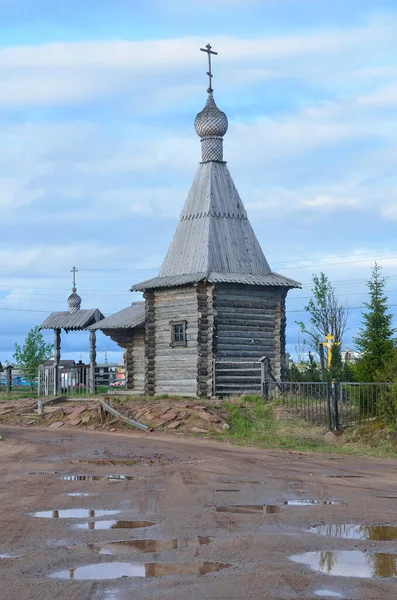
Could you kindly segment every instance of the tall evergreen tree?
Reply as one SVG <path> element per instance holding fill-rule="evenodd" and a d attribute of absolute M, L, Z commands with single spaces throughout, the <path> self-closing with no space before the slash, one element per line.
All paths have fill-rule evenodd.
<path fill-rule="evenodd" d="M 371 278 L 367 283 L 370 298 L 369 302 L 363 303 L 367 310 L 362 315 L 362 321 L 363 327 L 359 329 L 357 337 L 354 338 L 355 345 L 361 356 L 356 362 L 356 370 L 357 378 L 361 381 L 367 381 L 371 382 L 376 381 L 386 364 L 393 359 L 394 351 L 393 337 L 395 330 L 392 326 L 392 315 L 388 313 L 387 298 L 384 291 L 387 280 L 381 273 L 382 267 L 375 263 Z"/>

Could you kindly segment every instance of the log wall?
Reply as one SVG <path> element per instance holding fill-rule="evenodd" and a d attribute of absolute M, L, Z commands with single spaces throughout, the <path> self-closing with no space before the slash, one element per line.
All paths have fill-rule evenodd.
<path fill-rule="evenodd" d="M 198 344 L 197 379 L 197 395 L 201 397 L 211 397 L 213 394 L 213 324 L 214 320 L 213 297 L 214 286 L 202 281 L 197 287 L 198 311 L 199 316 L 198 323 Z"/>
<path fill-rule="evenodd" d="M 271 373 L 278 380 L 282 377 L 285 352 L 285 303 L 286 291 L 282 288 L 257 287 L 231 284 L 218 284 L 214 292 L 214 352 L 217 362 L 216 389 L 218 394 L 227 393 L 261 392 L 260 368 L 255 362 L 265 355 L 270 359 Z M 240 361 L 251 363 L 237 368 L 231 363 Z"/>
<path fill-rule="evenodd" d="M 126 374 L 125 372 L 126 382 L 126 389 L 133 390 L 137 393 L 144 393 L 145 365 L 144 328 L 138 328 L 134 329 L 118 329 L 103 331 L 107 335 L 121 347 L 124 348 L 124 355 Z"/>
<path fill-rule="evenodd" d="M 146 388 L 149 395 L 169 394 L 197 396 L 198 335 L 198 299 L 196 285 L 172 289 L 159 289 L 145 295 L 147 306 L 146 341 Z M 186 346 L 171 346 L 171 321 L 186 320 Z"/>

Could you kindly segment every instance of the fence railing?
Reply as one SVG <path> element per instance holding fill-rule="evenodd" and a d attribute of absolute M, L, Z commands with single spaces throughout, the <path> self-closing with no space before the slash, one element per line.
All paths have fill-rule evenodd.
<path fill-rule="evenodd" d="M 60 394 L 65 395 L 86 395 L 91 393 L 95 393 L 102 388 L 116 387 L 123 388 L 125 383 L 125 369 L 119 365 L 113 364 L 108 364 L 96 365 L 94 369 L 95 375 L 94 386 L 92 382 L 92 370 L 90 366 L 77 364 L 78 365 L 66 366 L 60 365 L 59 367 L 51 366 L 40 366 L 38 373 L 38 395 L 49 396 Z"/>
<path fill-rule="evenodd" d="M 331 406 L 332 398 L 332 387 L 326 382 L 276 382 L 270 381 L 268 384 L 268 390 L 267 394 L 269 399 L 275 401 L 281 405 L 293 410 L 298 416 L 315 424 L 328 426 L 331 429 L 333 422 L 333 411 Z"/>
<path fill-rule="evenodd" d="M 32 379 L 28 377 L 20 370 L 10 365 L 1 370 L 0 371 L 0 392 L 4 392 L 8 393 L 15 392 L 23 392 L 36 391 L 37 387 L 37 378 Z"/>
<path fill-rule="evenodd" d="M 339 382 L 333 381 L 332 383 L 322 382 L 268 382 L 265 396 L 292 411 L 298 416 L 315 424 L 327 426 L 331 429 L 337 430 L 379 420 L 390 423 L 397 423 L 397 403 L 395 399 L 394 384 L 390 383 L 369 383 Z"/>

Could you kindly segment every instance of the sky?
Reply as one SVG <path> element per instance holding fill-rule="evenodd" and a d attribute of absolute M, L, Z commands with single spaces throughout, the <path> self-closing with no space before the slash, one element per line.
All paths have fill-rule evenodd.
<path fill-rule="evenodd" d="M 195 114 L 205 106 L 207 58 L 198 49 L 209 42 L 219 54 L 213 60 L 215 101 L 229 118 L 229 129 L 224 140 L 224 156 L 247 210 L 252 225 L 272 269 L 302 282 L 302 289 L 289 292 L 287 304 L 287 346 L 294 355 L 298 337 L 297 321 L 307 319 L 304 308 L 310 298 L 312 275 L 323 271 L 334 285 L 341 300 L 349 308 L 349 326 L 343 346 L 350 346 L 360 324 L 362 302 L 367 299 L 366 284 L 375 260 L 383 267 L 391 312 L 397 327 L 397 35 L 397 8 L 395 0 L 133 0 L 70 0 L 64 3 L 47 0 L 0 0 L 0 347 L 0 361 L 11 360 L 15 343 L 22 343 L 29 329 L 39 324 L 53 311 L 66 310 L 72 279 L 70 269 L 76 264 L 78 291 L 83 300 L 82 308 L 98 308 L 107 316 L 142 298 L 128 291 L 132 284 L 156 275 L 171 240 L 200 158 L 200 143 L 193 126 Z M 62 357 L 88 360 L 88 333 L 62 334 Z M 98 361 L 103 361 L 106 346 L 110 360 L 118 362 L 122 352 L 109 338 L 98 335 Z M 46 341 L 52 342 L 52 332 L 45 332 Z"/>

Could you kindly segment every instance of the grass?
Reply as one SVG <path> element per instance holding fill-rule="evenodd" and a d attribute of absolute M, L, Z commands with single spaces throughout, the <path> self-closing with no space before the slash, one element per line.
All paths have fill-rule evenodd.
<path fill-rule="evenodd" d="M 33 398 L 37 395 L 36 391 L 27 389 L 24 387 L 19 389 L 15 389 L 10 394 L 5 391 L 0 389 L 0 402 L 8 402 L 13 400 L 17 400 L 23 398 Z"/>
<path fill-rule="evenodd" d="M 397 433 L 378 423 L 346 431 L 336 444 L 328 443 L 324 437 L 328 430 L 323 427 L 313 425 L 296 417 L 275 404 L 264 402 L 261 396 L 246 395 L 239 399 L 231 399 L 224 403 L 222 410 L 224 418 L 231 428 L 219 439 L 228 439 L 236 444 L 249 445 L 266 448 L 275 448 L 302 451 L 340 453 L 372 456 L 379 457 L 397 457 Z"/>

